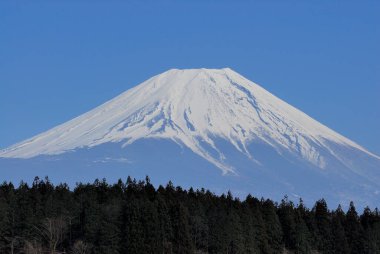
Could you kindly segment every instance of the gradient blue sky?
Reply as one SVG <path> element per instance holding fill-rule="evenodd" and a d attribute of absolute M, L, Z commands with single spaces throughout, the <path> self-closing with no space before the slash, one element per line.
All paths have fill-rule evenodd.
<path fill-rule="evenodd" d="M 167 1 L 51 1 L 0 1 L 0 148 L 5 147 L 46 130 L 89 110 L 150 77 L 171 68 L 215 68 L 230 67 L 326 125 L 364 146 L 374 153 L 380 153 L 380 1 L 333 1 L 327 0 L 295 1 L 248 1 L 175 0 Z"/>

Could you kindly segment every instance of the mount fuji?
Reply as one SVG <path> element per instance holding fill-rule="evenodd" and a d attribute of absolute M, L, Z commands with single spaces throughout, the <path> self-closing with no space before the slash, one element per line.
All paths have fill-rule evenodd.
<path fill-rule="evenodd" d="M 325 126 L 229 68 L 221 69 L 193 69 L 183 70 L 173 69 L 153 77 L 98 107 L 82 115 L 43 133 L 0 151 L 0 164 L 1 180 L 21 181 L 37 175 L 47 175 L 55 181 L 65 181 L 72 184 L 78 181 L 89 181 L 97 177 L 112 180 L 130 175 L 137 178 L 149 175 L 155 184 L 164 184 L 170 180 L 185 187 L 205 187 L 217 193 L 229 191 L 242 198 L 249 193 L 278 200 L 286 195 L 295 200 L 302 197 L 306 204 L 311 205 L 318 199 L 325 198 L 331 206 L 340 203 L 345 206 L 352 200 L 357 205 L 363 207 L 367 205 L 374 207 L 380 205 L 380 157 L 368 151 L 361 146 Z"/>

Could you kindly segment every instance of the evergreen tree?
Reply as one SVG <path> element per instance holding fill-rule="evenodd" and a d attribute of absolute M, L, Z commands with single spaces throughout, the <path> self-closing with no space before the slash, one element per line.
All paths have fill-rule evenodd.
<path fill-rule="evenodd" d="M 369 252 L 372 253 L 380 253 L 380 215 L 378 209 L 376 208 L 372 213 L 370 224 L 371 230 L 370 236 Z"/>
<path fill-rule="evenodd" d="M 268 244 L 274 253 L 278 253 L 281 252 L 284 247 L 282 243 L 283 234 L 280 221 L 276 212 L 276 208 L 274 203 L 270 200 L 265 200 L 262 204 L 262 210 L 263 220 L 265 221 L 266 235 L 268 239 Z"/>
<path fill-rule="evenodd" d="M 96 241 L 93 246 L 96 253 L 112 254 L 116 254 L 120 253 L 120 242 L 121 238 L 120 233 L 121 224 L 120 219 L 120 211 L 119 202 L 113 201 L 108 204 L 104 204 L 100 209 L 99 217 L 98 222 L 99 222 L 96 233 Z"/>
<path fill-rule="evenodd" d="M 248 195 L 246 199 L 246 202 L 248 206 L 251 211 L 251 215 L 253 219 L 253 230 L 255 238 L 254 241 L 256 244 L 259 251 L 259 253 L 274 253 L 274 252 L 269 243 L 270 239 L 271 240 L 267 234 L 267 230 L 270 226 L 266 226 L 266 222 L 263 217 L 261 206 L 261 202 L 258 199 L 254 198 L 250 195 Z"/>
<path fill-rule="evenodd" d="M 218 202 L 214 206 L 210 207 L 209 214 L 208 213 L 209 221 L 209 226 L 210 230 L 209 237 L 209 253 L 228 253 L 229 245 L 229 235 L 226 228 L 227 212 L 224 206 L 222 206 L 222 202 Z"/>
<path fill-rule="evenodd" d="M 252 253 L 274 254 L 279 253 L 361 253 L 365 254 L 380 253 L 380 217 L 378 209 L 372 211 L 367 207 L 359 217 L 352 202 L 346 215 L 339 206 L 337 210 L 330 212 L 324 200 L 318 200 L 312 210 L 306 208 L 301 201 L 297 207 L 285 197 L 279 205 L 270 200 L 259 200 L 250 195 L 242 202 L 230 194 L 218 196 L 207 190 L 185 190 L 170 183 L 165 187 L 161 186 L 156 190 L 147 176 L 144 181 L 137 181 L 129 177 L 125 185 L 120 179 L 116 184 L 110 185 L 104 180 L 97 180 L 92 184 L 78 184 L 72 192 L 65 183 L 55 186 L 46 178 L 42 180 L 36 177 L 31 186 L 23 182 L 16 188 L 10 183 L 0 184 L 0 253 L 101 253 Z"/>
<path fill-rule="evenodd" d="M 336 211 L 332 213 L 332 225 L 333 245 L 333 253 L 340 254 L 350 253 L 350 249 L 347 240 L 345 236 L 344 223 L 345 225 L 345 215 L 340 205 L 339 205 Z"/>
<path fill-rule="evenodd" d="M 191 230 L 192 240 L 196 249 L 202 251 L 207 252 L 208 246 L 208 235 L 209 231 L 207 218 L 203 205 L 195 198 L 196 199 L 192 199 L 189 203 L 189 210 L 191 215 L 190 218 L 190 224 Z"/>
<path fill-rule="evenodd" d="M 303 202 L 301 198 L 298 206 L 295 211 L 296 215 L 295 216 L 296 227 L 295 246 L 295 253 L 311 253 L 312 249 L 310 242 L 311 240 L 311 236 L 308 228 L 304 219 L 305 214 L 308 212 L 304 206 Z"/>
<path fill-rule="evenodd" d="M 294 211 L 295 209 L 293 202 L 288 200 L 287 196 L 282 200 L 278 210 L 278 215 L 282 226 L 283 232 L 283 240 L 286 248 L 290 249 L 291 250 L 295 250 L 296 248 L 296 220 Z"/>
<path fill-rule="evenodd" d="M 14 212 L 10 206 L 10 203 L 13 203 L 14 195 L 13 185 L 8 185 L 7 183 L 3 183 L 0 187 L 0 253 L 4 253 L 11 252 L 11 249 L 15 247 L 15 243 L 16 239 L 14 233 L 12 219 L 13 219 L 12 212 Z"/>
<path fill-rule="evenodd" d="M 328 209 L 326 201 L 324 199 L 320 199 L 322 200 L 317 201 L 314 207 L 315 223 L 316 224 L 317 248 L 324 253 L 332 253 L 332 245 L 333 247 L 332 239 L 331 222 L 330 213 Z"/>
<path fill-rule="evenodd" d="M 122 230 L 123 234 L 123 240 L 121 244 L 122 252 L 124 253 L 128 253 L 132 254 L 136 253 L 140 253 L 144 245 L 144 230 L 140 216 L 141 216 L 141 205 L 139 201 L 135 198 L 129 198 L 124 202 L 123 213 L 123 226 Z"/>
<path fill-rule="evenodd" d="M 147 193 L 147 198 L 142 199 L 142 209 L 141 213 L 142 213 L 140 218 L 143 230 L 144 244 L 144 253 L 150 253 L 155 254 L 153 253 L 161 252 L 161 247 L 162 237 L 160 234 L 161 231 L 160 226 L 159 218 L 157 210 L 155 203 L 147 199 L 150 197 L 151 193 Z"/>
<path fill-rule="evenodd" d="M 348 211 L 346 215 L 345 230 L 346 235 L 349 246 L 352 254 L 359 254 L 363 253 L 363 250 L 365 250 L 364 238 L 364 232 L 359 220 L 359 218 L 354 205 L 351 201 Z"/>
<path fill-rule="evenodd" d="M 256 221 L 255 223 L 255 218 L 251 210 L 246 203 L 244 203 L 241 209 L 241 220 L 244 240 L 244 248 L 242 252 L 243 253 L 251 254 L 255 253 L 259 253 L 259 244 L 256 240 L 256 236 L 260 233 L 257 232 L 258 227 L 255 227 Z M 261 228 L 264 228 L 263 224 Z"/>
<path fill-rule="evenodd" d="M 171 216 L 172 220 L 171 222 L 173 229 L 173 235 L 174 237 L 172 241 L 173 243 L 173 253 L 185 253 L 183 254 L 189 253 L 189 254 L 193 252 L 193 244 L 191 238 L 190 228 L 189 223 L 189 214 L 187 208 L 180 203 L 176 203 L 171 209 Z"/>
<path fill-rule="evenodd" d="M 158 195 L 157 198 L 156 202 L 157 212 L 159 227 L 159 237 L 160 235 L 159 244 L 160 245 L 159 250 L 162 250 L 161 253 L 172 253 L 173 251 L 173 245 L 172 240 L 174 236 L 173 235 L 171 220 L 169 212 L 169 208 L 167 207 L 166 200 L 160 195 Z"/>

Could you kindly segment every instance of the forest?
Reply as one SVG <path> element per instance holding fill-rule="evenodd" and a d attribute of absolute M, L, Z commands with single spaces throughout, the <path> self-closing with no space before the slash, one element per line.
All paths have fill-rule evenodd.
<path fill-rule="evenodd" d="M 104 180 L 96 180 L 91 184 L 78 183 L 72 191 L 67 184 L 53 185 L 48 178 L 42 179 L 36 177 L 31 185 L 22 181 L 17 187 L 7 181 L 0 185 L 0 253 L 24 253 L 28 254 L 51 253 L 71 253 L 75 254 L 96 253 L 116 254 L 121 253 L 192 253 L 196 254 L 215 253 L 347 253 L 364 254 L 380 253 L 380 215 L 378 209 L 365 208 L 359 215 L 352 202 L 346 212 L 340 206 L 331 211 L 324 200 L 318 200 L 312 208 L 305 207 L 301 199 L 296 205 L 286 197 L 278 203 L 268 199 L 260 199 L 249 195 L 243 200 L 233 197 L 230 192 L 219 196 L 205 189 L 195 190 L 191 188 L 186 190 L 170 182 L 165 186 L 154 187 L 148 177 L 143 180 L 127 179 L 110 185 Z"/>

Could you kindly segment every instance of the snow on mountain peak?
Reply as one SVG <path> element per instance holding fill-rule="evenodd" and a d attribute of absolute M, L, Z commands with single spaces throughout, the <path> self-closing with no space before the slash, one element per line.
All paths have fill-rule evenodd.
<path fill-rule="evenodd" d="M 222 69 L 172 69 L 151 78 L 98 107 L 74 119 L 32 138 L 0 151 L 0 157 L 27 158 L 43 155 L 58 154 L 84 147 L 92 147 L 109 142 L 123 142 L 124 147 L 140 139 L 151 138 L 160 138 L 169 139 L 190 149 L 195 153 L 222 169 L 224 173 L 234 172 L 234 168 L 225 163 L 225 155 L 218 146 L 216 140 L 221 139 L 227 141 L 253 161 L 259 164 L 255 159 L 255 155 L 246 148 L 251 143 L 257 141 L 266 143 L 280 153 L 285 149 L 321 168 L 325 167 L 326 162 L 323 155 L 319 152 L 321 147 L 328 151 L 339 160 L 341 160 L 329 145 L 331 142 L 358 149 L 372 156 L 377 157 L 355 143 L 333 131 L 270 93 L 261 87 L 228 68 Z"/>

